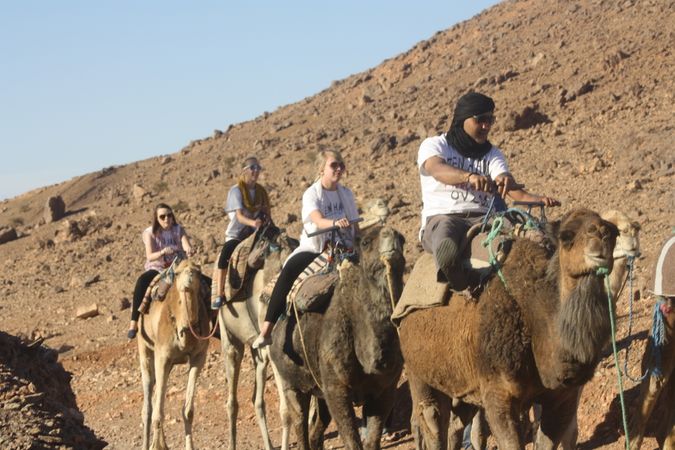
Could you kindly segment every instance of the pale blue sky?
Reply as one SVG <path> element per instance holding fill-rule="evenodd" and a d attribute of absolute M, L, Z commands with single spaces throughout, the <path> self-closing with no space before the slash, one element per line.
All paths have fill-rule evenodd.
<path fill-rule="evenodd" d="M 262 113 L 302 99 L 329 87 L 331 82 L 370 68 L 411 48 L 415 44 L 495 4 L 497 0 L 451 1 L 432 0 L 390 1 L 343 0 L 332 2 L 305 1 L 271 2 L 85 0 L 79 1 L 0 1 L 0 200 L 106 167 L 178 151 L 190 141 L 212 135 L 213 129 L 226 129 L 228 125 L 255 118 Z"/>

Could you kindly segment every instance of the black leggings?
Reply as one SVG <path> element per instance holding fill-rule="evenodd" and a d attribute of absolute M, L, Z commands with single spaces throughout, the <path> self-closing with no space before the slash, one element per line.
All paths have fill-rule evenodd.
<path fill-rule="evenodd" d="M 155 270 L 151 269 L 143 273 L 138 279 L 135 286 L 133 297 L 133 302 L 131 314 L 131 320 L 136 321 L 138 320 L 140 314 L 138 310 L 140 306 L 144 296 L 151 282 L 154 278 L 159 272 Z"/>
<path fill-rule="evenodd" d="M 303 271 L 319 254 L 311 252 L 299 252 L 288 260 L 283 267 L 272 292 L 269 306 L 265 317 L 265 321 L 275 323 L 285 310 L 286 306 L 286 298 L 291 289 L 294 282 Z"/>
<path fill-rule="evenodd" d="M 223 269 L 227 269 L 230 258 L 235 248 L 238 244 L 242 242 L 241 240 L 237 239 L 232 239 L 225 242 L 221 251 L 218 261 L 218 268 L 222 270 Z"/>

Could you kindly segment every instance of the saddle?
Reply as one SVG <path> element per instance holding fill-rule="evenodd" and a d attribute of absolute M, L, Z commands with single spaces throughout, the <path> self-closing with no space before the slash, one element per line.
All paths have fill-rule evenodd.
<path fill-rule="evenodd" d="M 506 261 L 513 242 L 517 238 L 526 238 L 548 248 L 552 248 L 553 244 L 544 232 L 542 224 L 533 220 L 529 215 L 514 209 L 491 216 L 485 224 L 480 223 L 471 227 L 460 244 L 461 264 L 466 271 L 469 281 L 469 288 L 462 292 L 472 300 L 476 299 L 481 290 L 496 272 Z M 416 310 L 445 305 L 451 297 L 448 283 L 437 281 L 435 262 L 431 254 L 425 253 L 416 262 L 404 287 L 399 301 L 390 319 L 397 325 L 409 313 Z"/>
<path fill-rule="evenodd" d="M 325 309 L 331 298 L 336 284 L 339 279 L 339 275 L 337 271 L 331 263 L 329 250 L 325 250 L 323 253 L 319 254 L 299 276 L 295 281 L 291 289 L 287 298 L 287 316 L 290 312 L 294 304 L 299 313 L 310 312 L 319 312 Z"/>
<path fill-rule="evenodd" d="M 177 256 L 168 268 L 165 269 L 153 278 L 147 289 L 141 304 L 138 309 L 142 314 L 146 314 L 149 310 L 149 306 L 152 301 L 163 301 L 175 280 L 175 269 L 183 259 Z M 204 278 L 200 278 L 200 298 L 205 299 L 209 299 L 211 287 Z"/>

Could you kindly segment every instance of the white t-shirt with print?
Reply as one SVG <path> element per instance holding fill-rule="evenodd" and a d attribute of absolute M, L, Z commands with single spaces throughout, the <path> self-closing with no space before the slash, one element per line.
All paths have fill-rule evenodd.
<path fill-rule="evenodd" d="M 226 230 L 226 240 L 237 239 L 241 239 L 241 232 L 246 229 L 247 225 L 242 224 L 237 220 L 236 213 L 237 210 L 241 209 L 245 217 L 252 218 L 256 216 L 246 209 L 244 205 L 243 197 L 238 185 L 233 185 L 229 191 L 225 210 L 227 213 L 230 221 Z M 254 198 L 255 194 L 255 188 L 249 189 L 249 198 Z"/>
<path fill-rule="evenodd" d="M 359 216 L 353 193 L 350 189 L 338 184 L 338 189 L 334 191 L 323 189 L 319 179 L 307 189 L 303 194 L 301 215 L 303 223 L 303 230 L 301 234 L 299 247 L 291 255 L 306 251 L 317 253 L 322 251 L 326 242 L 330 239 L 331 233 L 326 233 L 311 237 L 307 235 L 317 230 L 317 226 L 311 221 L 310 214 L 317 209 L 324 218 L 332 220 L 346 218 L 351 221 L 356 220 Z M 354 234 L 354 226 L 347 230 L 340 230 L 346 245 L 353 246 Z"/>
<path fill-rule="evenodd" d="M 417 162 L 419 169 L 423 202 L 421 234 L 428 218 L 435 215 L 463 212 L 487 212 L 492 194 L 475 190 L 467 183 L 455 185 L 448 185 L 437 180 L 426 172 L 423 167 L 424 162 L 431 157 L 437 156 L 443 159 L 448 165 L 467 171 L 487 176 L 494 180 L 497 176 L 509 172 L 507 163 L 502 153 L 498 148 L 493 146 L 488 153 L 479 159 L 465 158 L 447 142 L 445 134 L 427 138 L 420 145 Z"/>

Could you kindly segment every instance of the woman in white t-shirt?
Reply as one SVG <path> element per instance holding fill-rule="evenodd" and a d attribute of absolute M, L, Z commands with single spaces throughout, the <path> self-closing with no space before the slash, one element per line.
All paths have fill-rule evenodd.
<path fill-rule="evenodd" d="M 254 349 L 271 344 L 270 337 L 275 323 L 286 307 L 286 298 L 294 282 L 300 274 L 323 250 L 330 237 L 328 233 L 309 238 L 308 234 L 317 230 L 336 226 L 341 229 L 339 233 L 344 244 L 348 247 L 352 246 L 358 229 L 356 225 L 349 222 L 358 219 L 358 212 L 352 191 L 339 183 L 346 170 L 344 161 L 339 151 L 327 150 L 320 152 L 317 159 L 320 177 L 304 192 L 302 202 L 302 214 L 303 228 L 299 246 L 286 260 L 272 293 L 270 302 L 260 334 L 253 344 Z"/>
<path fill-rule="evenodd" d="M 219 309 L 224 303 L 223 293 L 225 273 L 231 256 L 235 248 L 240 242 L 248 237 L 264 224 L 271 221 L 271 212 L 268 194 L 262 185 L 257 183 L 262 168 L 256 156 L 248 156 L 242 164 L 242 170 L 238 183 L 229 190 L 225 209 L 230 221 L 226 231 L 226 241 L 220 253 L 213 277 L 213 290 L 211 308 L 215 310 Z"/>
<path fill-rule="evenodd" d="M 145 271 L 137 280 L 134 291 L 130 325 L 127 334 L 130 339 L 136 336 L 138 328 L 139 308 L 148 287 L 157 274 L 171 265 L 172 262 L 177 255 L 183 253 L 190 256 L 194 253 L 188 236 L 183 227 L 177 223 L 171 207 L 163 203 L 156 205 L 153 215 L 152 225 L 144 230 L 142 234 L 146 257 L 146 261 L 144 265 Z"/>

